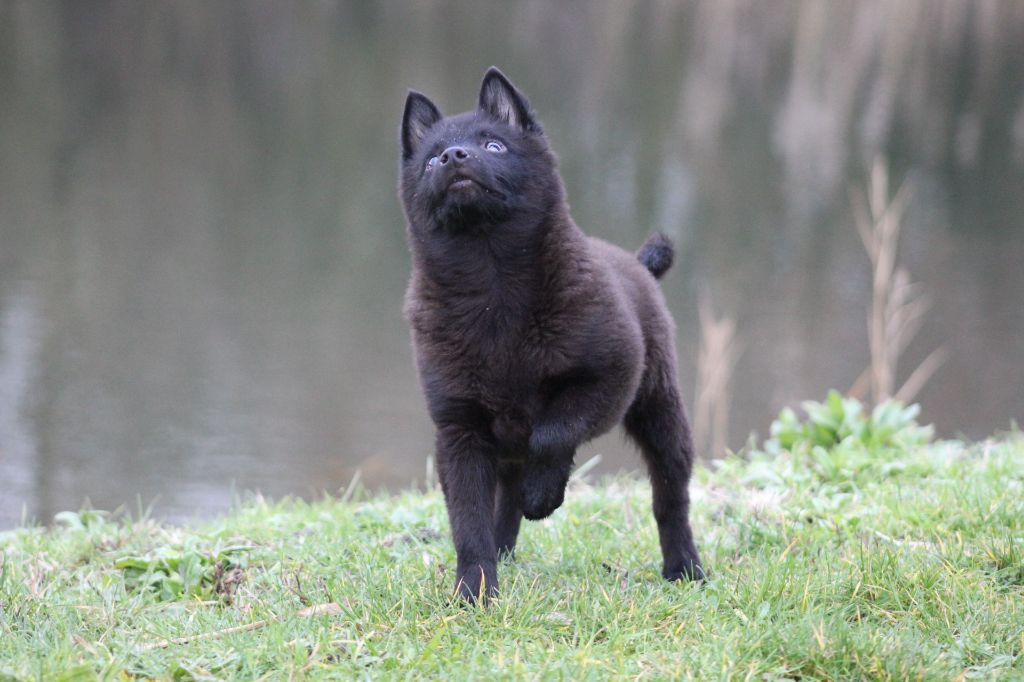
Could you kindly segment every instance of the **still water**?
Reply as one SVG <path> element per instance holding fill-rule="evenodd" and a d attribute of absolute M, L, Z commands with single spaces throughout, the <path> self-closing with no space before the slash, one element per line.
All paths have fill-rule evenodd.
<path fill-rule="evenodd" d="M 917 397 L 941 435 L 983 436 L 1024 414 L 1024 3 L 930 0 L 891 2 L 492 2 L 352 3 L 62 2 L 11 0 L 0 4 L 0 528 L 82 506 L 153 505 L 154 514 L 181 520 L 223 511 L 241 490 L 307 495 L 344 488 L 357 472 L 369 488 L 407 486 L 425 478 L 432 437 L 414 374 L 401 307 L 409 264 L 396 188 L 397 127 L 407 87 L 427 92 L 447 113 L 471 107 L 485 67 L 497 63 L 530 96 L 558 152 L 576 220 L 588 231 L 634 249 L 655 228 L 674 236 L 680 257 L 663 284 L 679 325 L 681 381 L 693 388 L 699 337 L 697 299 L 706 290 L 719 313 L 735 318 L 742 351 L 733 377 L 728 443 L 738 448 L 783 406 L 850 386 L 868 362 L 866 312 L 870 291 L 869 263 L 855 230 L 849 195 L 878 153 L 912 189 L 898 258 L 933 300 L 922 330 L 905 354 L 901 378 L 940 344 L 949 358 Z M 639 465 L 621 437 L 611 435 L 590 446 L 579 460 L 600 454 L 604 471 Z"/>

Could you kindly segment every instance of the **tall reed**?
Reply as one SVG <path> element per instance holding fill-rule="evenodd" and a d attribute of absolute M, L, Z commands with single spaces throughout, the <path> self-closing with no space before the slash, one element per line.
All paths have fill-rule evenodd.
<path fill-rule="evenodd" d="M 912 281 L 906 269 L 897 265 L 897 252 L 902 223 L 909 196 L 908 186 L 904 181 L 890 200 L 888 169 L 884 159 L 876 158 L 871 170 L 867 194 L 856 188 L 851 190 L 856 226 L 872 266 L 872 291 L 867 320 L 870 355 L 870 363 L 849 391 L 851 395 L 862 396 L 870 390 L 872 399 L 876 404 L 893 397 L 906 403 L 912 400 L 945 359 L 945 350 L 940 347 L 927 356 L 900 387 L 896 388 L 898 361 L 920 328 L 931 302 L 920 284 Z"/>
<path fill-rule="evenodd" d="M 701 335 L 697 361 L 697 376 L 693 426 L 695 443 L 699 451 L 709 456 L 724 456 L 727 444 L 732 377 L 741 349 L 737 339 L 735 320 L 727 316 L 717 319 L 709 295 L 705 292 L 699 300 L 699 316 Z"/>

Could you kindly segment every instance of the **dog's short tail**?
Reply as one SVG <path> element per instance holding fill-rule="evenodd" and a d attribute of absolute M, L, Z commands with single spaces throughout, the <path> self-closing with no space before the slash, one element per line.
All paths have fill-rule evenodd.
<path fill-rule="evenodd" d="M 665 234 L 658 232 L 649 237 L 636 254 L 638 259 L 656 278 L 660 278 L 673 264 L 674 254 L 674 248 L 671 240 Z"/>

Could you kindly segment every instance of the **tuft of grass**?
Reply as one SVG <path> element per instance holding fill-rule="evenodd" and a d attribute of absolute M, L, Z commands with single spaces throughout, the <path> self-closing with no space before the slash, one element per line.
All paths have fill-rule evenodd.
<path fill-rule="evenodd" d="M 488 608 L 468 607 L 451 598 L 454 558 L 442 496 L 437 490 L 371 497 L 357 490 L 348 500 L 247 500 L 225 517 L 189 529 L 92 511 L 61 515 L 53 527 L 26 527 L 0 534 L 0 680 L 267 679 L 437 678 L 490 679 L 1022 679 L 1024 671 L 1024 438 L 1019 432 L 973 444 L 924 438 L 903 407 L 876 416 L 830 397 L 803 420 L 784 418 L 772 442 L 745 457 L 730 457 L 697 470 L 692 491 L 693 523 L 710 577 L 703 586 L 663 582 L 647 483 L 630 477 L 573 482 L 564 507 L 548 520 L 524 525 L 516 559 L 500 566 L 502 594 Z"/>

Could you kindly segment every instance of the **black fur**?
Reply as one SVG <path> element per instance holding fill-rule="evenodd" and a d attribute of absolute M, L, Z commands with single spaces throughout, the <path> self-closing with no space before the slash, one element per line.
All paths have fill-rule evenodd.
<path fill-rule="evenodd" d="M 638 259 L 658 280 L 672 266 L 674 258 L 674 249 L 671 241 L 665 234 L 655 233 L 641 247 L 637 254 Z"/>
<path fill-rule="evenodd" d="M 457 553 L 457 589 L 469 600 L 497 591 L 497 557 L 513 553 L 522 516 L 540 520 L 561 506 L 577 446 L 622 422 L 643 453 L 649 470 L 666 579 L 701 578 L 703 573 L 688 521 L 688 482 L 694 456 L 690 433 L 677 385 L 673 323 L 656 280 L 672 263 L 672 246 L 665 236 L 652 236 L 635 257 L 615 246 L 583 234 L 570 217 L 555 157 L 525 97 L 494 67 L 483 78 L 477 110 L 445 118 L 423 94 L 409 92 L 402 124 L 401 197 L 407 218 L 412 270 L 406 304 L 418 369 L 436 434 L 437 463 Z"/>

